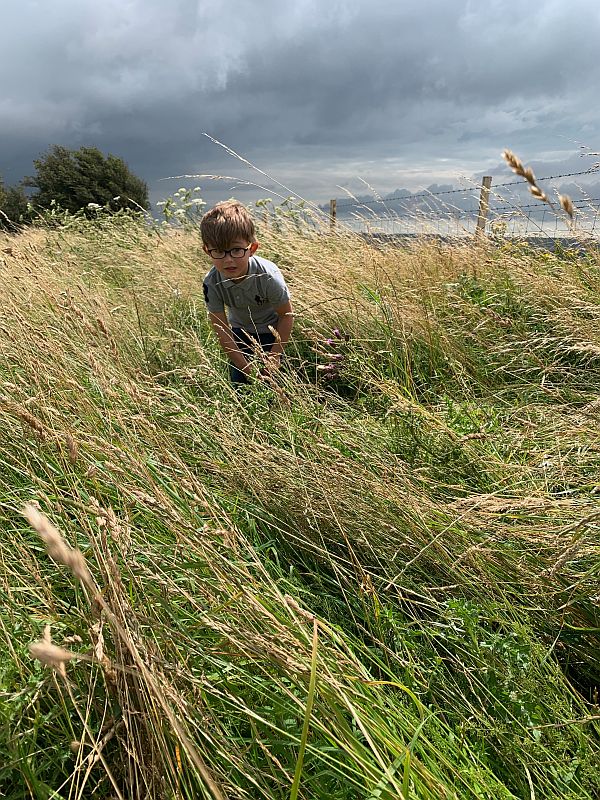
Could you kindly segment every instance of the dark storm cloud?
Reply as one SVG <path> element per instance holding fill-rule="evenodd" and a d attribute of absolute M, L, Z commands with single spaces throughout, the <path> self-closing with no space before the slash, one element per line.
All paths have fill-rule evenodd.
<path fill-rule="evenodd" d="M 600 30 L 600 8 L 594 0 L 541 0 L 535 4 L 524 0 L 420 0 L 341 0 L 325 4 L 312 0 L 288 4 L 272 0 L 174 0 L 171 4 L 156 0 L 106 0 L 102 4 L 84 0 L 26 0 L 4 11 L 0 48 L 6 76 L 0 98 L 0 172 L 8 183 L 32 171 L 31 160 L 53 143 L 74 147 L 92 144 L 121 156 L 151 184 L 155 197 L 174 186 L 157 178 L 194 171 L 250 176 L 248 169 L 202 135 L 203 130 L 237 150 L 298 192 L 317 200 L 332 194 L 339 183 L 353 185 L 355 176 L 362 175 L 384 192 L 404 184 L 413 188 L 499 167 L 498 153 L 508 145 L 529 161 L 536 158 L 556 167 L 575 153 L 578 141 L 593 147 L 599 144 L 600 114 L 595 98 L 600 69 L 596 53 Z"/>

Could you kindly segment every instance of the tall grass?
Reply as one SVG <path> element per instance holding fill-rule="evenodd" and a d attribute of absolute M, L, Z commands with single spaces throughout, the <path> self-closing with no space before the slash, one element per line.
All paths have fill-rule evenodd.
<path fill-rule="evenodd" d="M 440 247 L 431 242 L 400 249 L 341 232 L 330 236 L 280 220 L 260 231 L 261 252 L 281 265 L 293 292 L 298 320 L 286 368 L 273 388 L 260 383 L 240 397 L 228 384 L 220 353 L 207 328 L 199 285 L 207 265 L 193 232 L 157 233 L 132 217 L 121 215 L 25 233 L 2 242 L 3 268 L 0 379 L 2 560 L 0 618 L 5 653 L 0 660 L 0 788 L 8 798 L 144 797 L 169 798 L 598 798 L 599 484 L 600 445 L 596 421 L 600 372 L 599 261 L 597 255 L 542 254 L 523 245 Z M 77 555 L 49 554 L 34 528 L 54 529 Z"/>

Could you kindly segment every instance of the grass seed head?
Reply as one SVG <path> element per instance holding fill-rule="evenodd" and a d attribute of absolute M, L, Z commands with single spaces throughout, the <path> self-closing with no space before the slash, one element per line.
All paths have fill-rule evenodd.
<path fill-rule="evenodd" d="M 270 325 L 269 326 L 269 330 L 273 335 L 275 338 L 276 342 L 281 342 L 281 338 L 279 333 L 276 328 Z"/>
<path fill-rule="evenodd" d="M 44 542 L 49 556 L 55 561 L 68 567 L 77 578 L 83 583 L 92 586 L 92 580 L 84 558 L 81 552 L 70 547 L 65 541 L 59 532 L 50 522 L 47 517 L 43 514 L 32 504 L 26 504 L 23 513 L 27 520 L 38 533 Z"/>
<path fill-rule="evenodd" d="M 529 190 L 533 197 L 540 200 L 544 202 L 548 202 L 548 198 L 546 194 L 536 185 L 532 185 Z"/>
<path fill-rule="evenodd" d="M 559 195 L 559 201 L 561 206 L 571 219 L 573 219 L 575 210 L 571 198 L 567 195 Z"/>
<path fill-rule="evenodd" d="M 502 155 L 504 159 L 513 171 L 517 174 L 523 177 L 526 177 L 526 174 L 524 166 L 518 157 L 510 150 L 507 149 L 503 151 Z"/>
<path fill-rule="evenodd" d="M 78 455 L 78 447 L 77 443 L 72 434 L 68 433 L 66 435 L 66 441 L 69 459 L 72 464 L 76 463 Z"/>
<path fill-rule="evenodd" d="M 29 649 L 31 656 L 47 666 L 54 668 L 64 677 L 66 677 L 66 663 L 76 657 L 74 653 L 51 643 L 50 626 L 46 625 L 41 640 L 30 644 Z"/>

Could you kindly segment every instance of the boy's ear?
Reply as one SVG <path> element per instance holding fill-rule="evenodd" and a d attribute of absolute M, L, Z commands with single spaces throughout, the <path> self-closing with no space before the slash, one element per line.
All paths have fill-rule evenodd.
<path fill-rule="evenodd" d="M 256 251 L 259 247 L 259 242 L 253 242 L 250 247 L 250 255 L 252 256 Z"/>

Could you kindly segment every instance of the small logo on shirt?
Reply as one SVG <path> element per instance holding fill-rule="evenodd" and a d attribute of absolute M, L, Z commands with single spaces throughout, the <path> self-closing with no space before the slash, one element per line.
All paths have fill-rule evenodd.
<path fill-rule="evenodd" d="M 266 302 L 266 298 L 259 297 L 261 296 L 257 294 L 254 299 L 257 305 L 261 305 L 265 303 Z"/>

